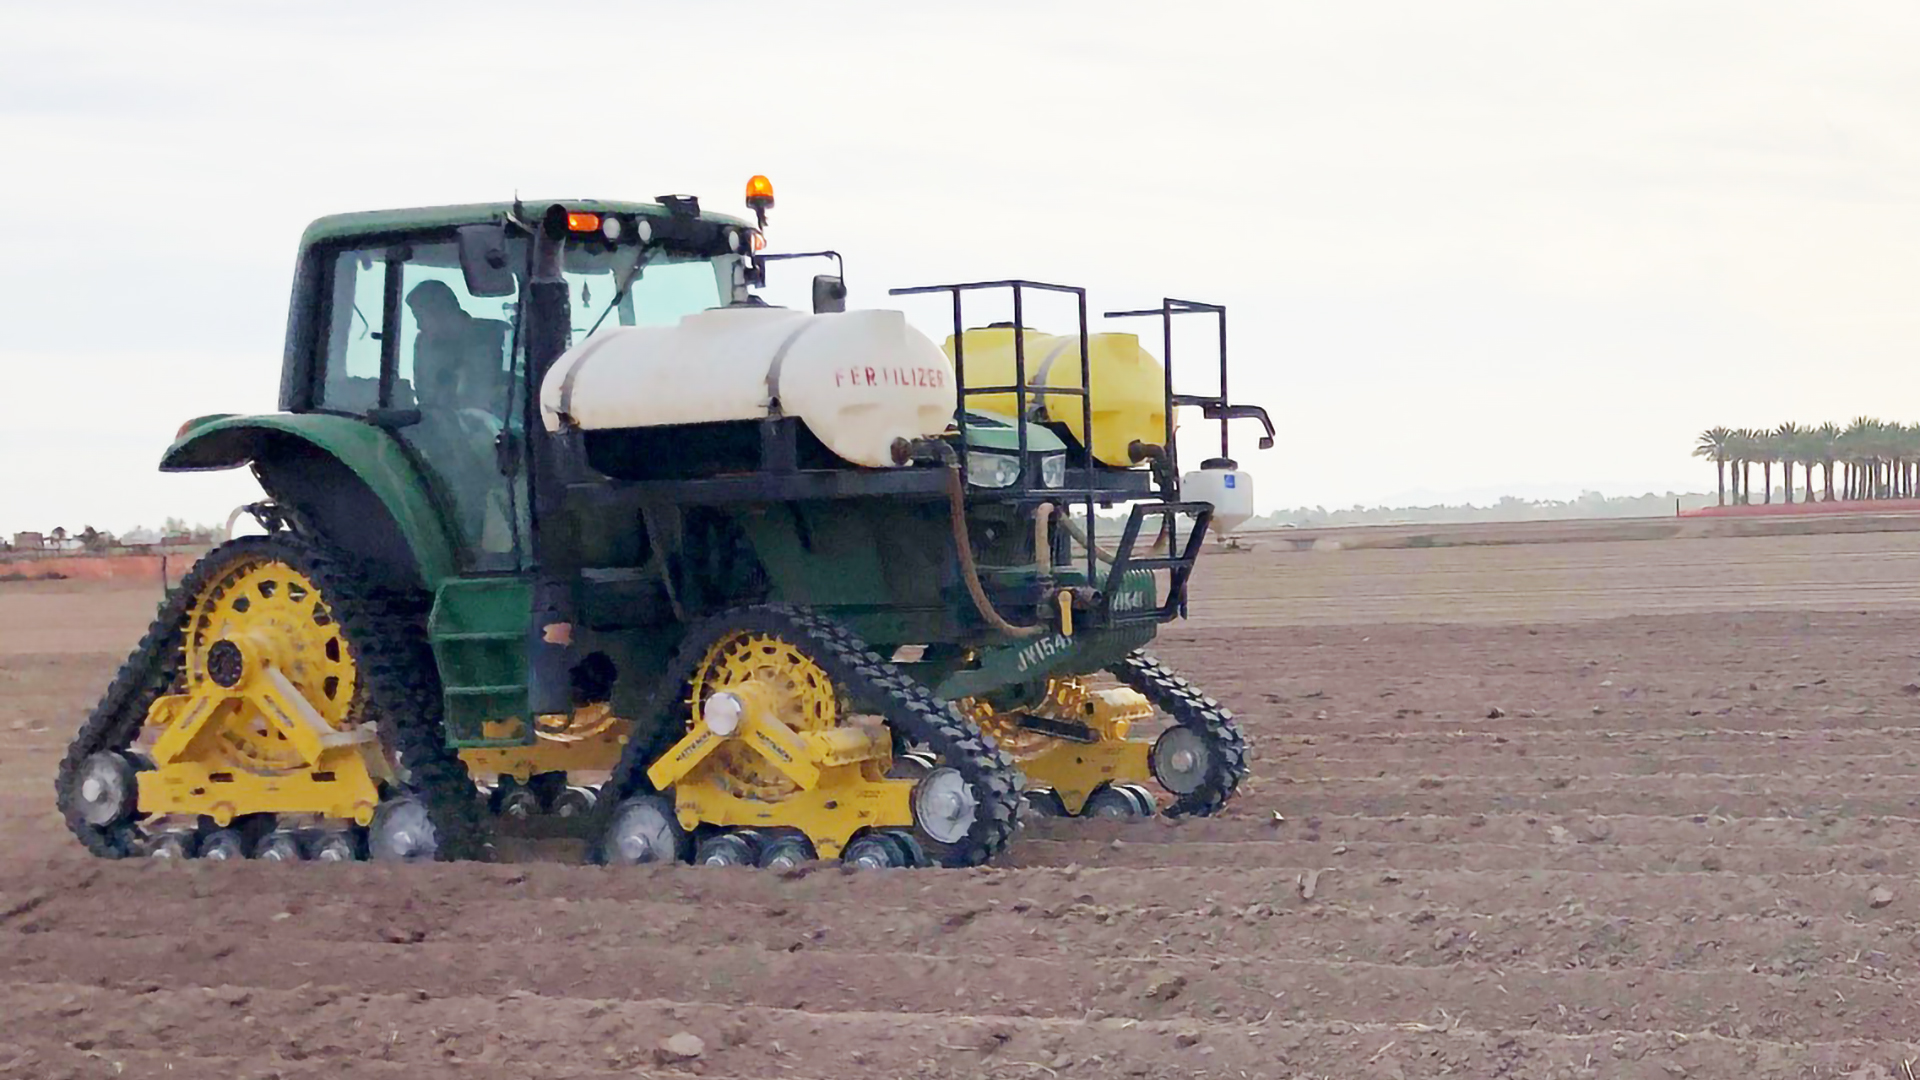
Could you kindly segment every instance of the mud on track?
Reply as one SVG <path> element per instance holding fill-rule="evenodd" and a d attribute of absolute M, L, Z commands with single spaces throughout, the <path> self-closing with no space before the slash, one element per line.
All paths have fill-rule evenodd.
<path fill-rule="evenodd" d="M 1919 539 L 1893 535 L 1222 556 L 1205 561 L 1196 621 L 1167 632 L 1160 652 L 1240 712 L 1256 751 L 1256 777 L 1223 819 L 1175 824 L 1036 823 L 995 870 L 851 875 L 830 867 L 790 873 L 524 865 L 426 867 L 106 864 L 79 854 L 50 809 L 50 777 L 61 745 L 151 611 L 151 593 L 55 583 L 0 590 L 0 1076 L 833 1078 L 952 1077 L 1898 1077 L 1920 1049 L 1920 648 Z M 656 1042 L 682 1030 L 706 1041 L 695 1062 L 658 1061 Z"/>

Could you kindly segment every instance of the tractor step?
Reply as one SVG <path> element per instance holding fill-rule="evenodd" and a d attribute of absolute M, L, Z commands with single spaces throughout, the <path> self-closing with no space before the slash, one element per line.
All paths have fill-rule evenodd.
<path fill-rule="evenodd" d="M 512 724 L 514 734 L 503 737 L 498 730 L 499 722 L 528 718 L 528 684 L 526 632 L 531 586 L 523 579 L 507 577 L 451 579 L 439 587 L 428 623 L 428 636 L 441 673 L 447 743 L 456 748 L 495 748 L 530 745 L 537 738 L 532 723 Z"/>

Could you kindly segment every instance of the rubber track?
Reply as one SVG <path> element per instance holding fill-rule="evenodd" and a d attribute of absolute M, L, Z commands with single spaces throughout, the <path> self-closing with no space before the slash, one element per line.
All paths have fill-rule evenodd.
<path fill-rule="evenodd" d="M 1208 773 L 1199 789 L 1176 799 L 1165 812 L 1170 816 L 1209 816 L 1219 811 L 1248 774 L 1246 742 L 1230 711 L 1148 653 L 1137 650 L 1107 670 L 1124 685 L 1146 696 L 1154 706 L 1169 714 L 1177 724 L 1197 732 L 1214 751 Z"/>
<path fill-rule="evenodd" d="M 311 579 L 357 657 L 358 679 L 354 709 L 371 711 L 384 742 L 396 752 L 407 778 L 406 787 L 425 802 L 440 841 L 441 859 L 483 858 L 487 852 L 487 836 L 465 765 L 443 739 L 440 683 L 425 631 L 421 595 L 379 588 L 345 558 L 307 541 L 282 533 L 240 538 L 217 547 L 199 560 L 163 605 L 157 617 L 70 745 L 56 779 L 56 798 L 69 827 L 92 854 L 113 859 L 142 853 L 138 829 L 99 830 L 80 819 L 72 794 L 80 764 L 94 752 L 129 747 L 138 736 L 151 703 L 176 683 L 183 667 L 186 621 L 191 603 L 239 560 L 278 560 L 291 566 Z"/>
<path fill-rule="evenodd" d="M 763 632 L 805 646 L 811 657 L 862 706 L 873 709 L 910 742 L 928 746 L 945 764 L 958 769 L 977 799 L 976 820 L 968 835 L 954 845 L 940 845 L 919 833 L 929 855 L 947 867 L 985 864 L 1006 848 L 1017 828 L 1022 779 L 1011 760 L 976 726 L 928 688 L 879 655 L 845 627 L 817 613 L 795 605 L 771 604 L 738 608 L 704 619 L 691 628 L 660 684 L 652 705 L 656 716 L 665 721 L 684 696 L 695 669 L 711 645 L 730 633 Z M 608 784 L 614 797 L 600 801 L 606 812 L 630 795 L 652 791 L 644 770 L 679 738 L 684 726 L 669 722 L 656 725 L 662 736 L 648 742 L 630 741 Z"/>

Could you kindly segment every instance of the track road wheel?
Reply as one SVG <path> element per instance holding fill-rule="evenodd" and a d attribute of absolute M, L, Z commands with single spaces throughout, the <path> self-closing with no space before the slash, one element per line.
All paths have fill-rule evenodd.
<path fill-rule="evenodd" d="M 150 839 L 147 854 L 152 858 L 175 861 L 183 861 L 199 855 L 199 836 L 195 831 L 183 829 L 170 829 L 160 833 Z"/>
<path fill-rule="evenodd" d="M 695 852 L 694 861 L 697 865 L 722 867 L 733 866 L 754 866 L 758 864 L 761 845 L 759 835 L 751 830 L 739 830 L 733 832 L 718 834 L 701 841 Z"/>
<path fill-rule="evenodd" d="M 536 799 L 539 812 L 545 813 L 549 811 L 560 795 L 568 789 L 567 773 L 554 771 L 534 774 L 527 780 L 526 787 Z"/>
<path fill-rule="evenodd" d="M 591 815 L 598 802 L 599 793 L 595 788 L 575 785 L 567 787 L 555 796 L 547 811 L 554 817 L 565 820 L 584 819 Z"/>
<path fill-rule="evenodd" d="M 209 817 L 237 821 L 278 813 L 314 815 L 336 825 L 371 818 L 383 786 L 420 800 L 439 837 L 435 850 L 441 858 L 482 858 L 486 842 L 464 766 L 443 740 L 439 681 L 425 633 L 425 600 L 419 594 L 384 588 L 353 559 L 306 539 L 282 532 L 238 539 L 213 549 L 190 570 L 69 747 L 56 783 L 56 797 L 71 830 L 94 855 L 119 858 L 146 850 L 140 814 Z M 145 731 L 153 736 L 154 771 L 139 773 L 134 819 L 87 796 L 89 776 L 101 781 L 102 753 L 128 752 Z"/>
<path fill-rule="evenodd" d="M 930 867 L 934 864 L 914 834 L 908 830 L 893 829 L 886 830 L 881 834 L 894 848 L 900 859 L 900 865 L 908 868 Z"/>
<path fill-rule="evenodd" d="M 1036 816 L 1057 818 L 1070 816 L 1059 794 L 1051 788 L 1037 788 L 1025 792 L 1026 808 Z"/>
<path fill-rule="evenodd" d="M 260 861 L 285 863 L 303 861 L 306 857 L 306 845 L 302 836 L 290 830 L 275 830 L 262 839 L 255 851 L 254 858 Z"/>
<path fill-rule="evenodd" d="M 1005 848 L 1017 824 L 1019 777 L 1012 764 L 972 723 L 845 628 L 814 612 L 787 605 L 764 605 L 724 612 L 690 627 L 664 681 L 678 692 L 663 694 L 656 725 L 636 720 L 634 730 L 657 730 L 659 738 L 631 741 L 601 796 L 621 808 L 630 798 L 668 787 L 667 803 L 681 824 L 763 828 L 805 834 L 815 850 L 833 856 L 862 832 L 919 825 L 919 844 L 942 866 L 982 864 Z M 928 758 L 895 760 L 908 773 L 927 772 L 918 780 L 888 773 L 892 745 L 924 747 Z M 612 862 L 621 838 L 615 831 L 602 831 L 602 858 Z M 939 777 L 924 801 L 924 815 L 915 810 L 916 785 Z"/>
<path fill-rule="evenodd" d="M 846 845 L 841 856 L 841 863 L 849 868 L 865 870 L 905 868 L 911 866 L 910 857 L 890 836 L 883 832 L 871 832 L 854 839 Z"/>
<path fill-rule="evenodd" d="M 1162 734 L 1148 757 L 1155 779 L 1175 797 L 1166 810 L 1168 816 L 1206 816 L 1219 812 L 1248 773 L 1246 743 L 1231 713 L 1148 653 L 1138 650 L 1108 669 L 1122 684 L 1144 695 L 1156 708 L 1172 717 L 1175 726 Z"/>
<path fill-rule="evenodd" d="M 311 857 L 314 861 L 332 863 L 357 861 L 366 857 L 366 843 L 360 830 L 330 829 L 321 832 L 314 839 L 311 846 Z"/>
<path fill-rule="evenodd" d="M 248 841 L 239 829 L 228 827 L 211 830 L 203 837 L 199 846 L 199 858 L 212 861 L 240 861 L 248 857 Z"/>
<path fill-rule="evenodd" d="M 543 808 L 539 796 L 531 789 L 508 778 L 502 778 L 501 782 L 491 792 L 488 799 L 488 809 L 493 814 L 514 821 L 526 821 L 541 815 Z"/>
<path fill-rule="evenodd" d="M 1116 785 L 1133 799 L 1140 816 L 1145 817 L 1152 817 L 1158 812 L 1158 806 L 1156 800 L 1152 792 L 1143 785 L 1134 783 Z"/>
<path fill-rule="evenodd" d="M 812 844 L 802 834 L 788 834 L 771 838 L 764 844 L 757 864 L 762 868 L 779 870 L 790 869 L 806 863 L 817 861 L 818 855 Z"/>
<path fill-rule="evenodd" d="M 1088 798 L 1082 812 L 1083 817 L 1130 819 L 1146 816 L 1149 812 L 1143 806 L 1141 797 L 1124 785 L 1105 785 L 1095 790 Z"/>

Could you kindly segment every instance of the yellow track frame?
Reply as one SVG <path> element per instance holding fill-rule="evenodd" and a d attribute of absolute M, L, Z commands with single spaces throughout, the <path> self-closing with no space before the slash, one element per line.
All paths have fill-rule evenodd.
<path fill-rule="evenodd" d="M 806 834 L 823 858 L 837 857 L 855 834 L 867 828 L 906 827 L 913 823 L 911 803 L 914 781 L 884 777 L 891 760 L 891 735 L 883 725 L 841 725 L 801 731 L 782 720 L 788 695 L 764 682 L 747 680 L 717 683 L 719 689 L 740 702 L 739 715 L 716 727 L 708 722 L 715 698 L 709 696 L 688 732 L 647 770 L 655 790 L 672 791 L 681 827 L 691 829 L 703 823 L 735 827 L 792 827 Z M 752 792 L 768 787 L 764 782 L 739 787 L 729 782 L 745 750 L 788 782 L 776 798 L 754 797 Z"/>
<path fill-rule="evenodd" d="M 197 600 L 191 616 L 206 636 L 189 645 L 187 692 L 159 697 L 148 710 L 147 725 L 161 729 L 149 752 L 156 768 L 137 776 L 137 806 L 147 813 L 206 815 L 222 826 L 249 813 L 310 813 L 369 824 L 378 800 L 377 781 L 391 778 L 391 770 L 372 726 L 351 726 L 348 714 L 357 672 L 332 620 L 319 618 L 321 599 L 311 582 L 286 564 L 264 561 L 237 567 Z M 222 650 L 228 686 L 211 671 L 215 650 Z"/>
<path fill-rule="evenodd" d="M 1148 759 L 1152 743 L 1128 739 L 1077 743 L 1062 740 L 1019 766 L 1032 786 L 1053 788 L 1068 814 L 1079 815 L 1093 791 L 1103 784 L 1137 783 L 1151 779 Z"/>
<path fill-rule="evenodd" d="M 1091 793 L 1104 784 L 1143 783 L 1152 780 L 1149 759 L 1152 742 L 1128 737 L 1135 725 L 1154 716 L 1155 709 L 1144 695 L 1127 688 L 1093 690 L 1077 678 L 1052 679 L 1045 700 L 1031 711 L 1036 715 L 1083 725 L 1094 734 L 1093 742 L 1070 741 L 1021 727 L 1014 715 L 998 713 L 981 701 L 962 702 L 962 707 L 1013 757 L 1032 788 L 1053 788 L 1068 814 L 1080 815 Z"/>
<path fill-rule="evenodd" d="M 542 717 L 535 727 L 536 741 L 528 745 L 461 749 L 458 754 L 475 776 L 499 775 L 525 782 L 538 773 L 610 772 L 615 768 L 630 737 L 630 722 L 612 715 L 610 704 L 584 705 L 569 716 Z M 524 721 L 517 719 L 486 723 L 482 730 L 486 737 L 501 739 L 520 737 L 524 731 Z"/>

